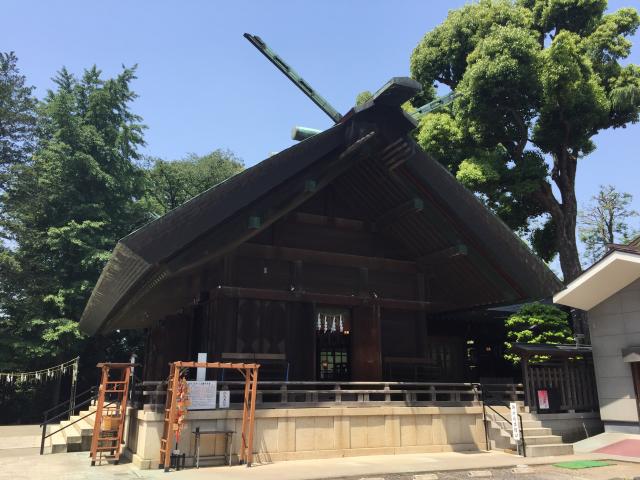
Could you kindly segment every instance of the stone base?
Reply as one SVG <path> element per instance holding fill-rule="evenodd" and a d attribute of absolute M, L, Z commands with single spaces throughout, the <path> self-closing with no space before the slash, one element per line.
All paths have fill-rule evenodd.
<path fill-rule="evenodd" d="M 267 463 L 275 461 L 330 458 L 369 455 L 446 452 L 451 451 L 475 451 L 486 449 L 482 407 L 383 407 L 337 407 L 281 409 L 261 409 L 256 411 L 256 427 L 254 441 L 254 463 Z M 141 410 L 131 414 L 135 431 L 131 433 L 126 455 L 141 469 L 158 468 L 159 452 L 163 421 L 162 414 Z M 180 451 L 187 454 L 187 465 L 192 463 L 195 449 L 192 431 L 196 428 L 240 431 L 242 414 L 240 410 L 189 411 L 179 445 Z M 221 461 L 224 452 L 224 436 L 202 436 L 201 456 L 217 455 Z M 237 462 L 240 440 L 238 433 L 232 440 L 232 459 Z M 202 460 L 202 464 L 219 461 L 215 458 Z"/>

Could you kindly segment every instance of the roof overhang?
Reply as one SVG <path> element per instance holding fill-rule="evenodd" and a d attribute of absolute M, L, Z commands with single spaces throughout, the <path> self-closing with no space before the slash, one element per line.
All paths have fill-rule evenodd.
<path fill-rule="evenodd" d="M 553 357 L 573 357 L 579 355 L 592 355 L 592 347 L 589 345 L 563 344 L 537 344 L 513 343 L 512 346 L 513 351 L 527 357 L 537 355 L 547 355 Z"/>
<path fill-rule="evenodd" d="M 620 251 L 612 251 L 572 282 L 563 290 L 553 297 L 554 303 L 560 304 L 587 311 L 599 304 L 636 280 L 640 277 L 640 254 Z"/>

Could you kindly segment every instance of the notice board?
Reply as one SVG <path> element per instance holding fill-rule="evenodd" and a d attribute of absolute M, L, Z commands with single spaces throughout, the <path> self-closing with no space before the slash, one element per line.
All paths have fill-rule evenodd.
<path fill-rule="evenodd" d="M 187 410 L 207 410 L 216 409 L 217 381 L 188 381 L 190 404 Z"/>

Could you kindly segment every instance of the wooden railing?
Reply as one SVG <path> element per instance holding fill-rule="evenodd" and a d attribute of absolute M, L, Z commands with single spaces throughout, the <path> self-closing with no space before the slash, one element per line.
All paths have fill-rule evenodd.
<path fill-rule="evenodd" d="M 486 401 L 493 399 L 502 403 L 506 401 L 521 401 L 525 397 L 521 384 L 482 385 L 475 383 L 387 382 L 303 382 L 264 381 L 258 383 L 257 408 L 349 406 L 389 405 L 394 406 L 465 406 L 480 405 L 484 387 Z M 166 386 L 164 382 L 143 382 L 137 389 L 137 405 L 157 405 L 163 408 Z M 244 381 L 218 381 L 218 389 L 231 391 L 231 408 L 240 408 L 243 394 Z"/>
<path fill-rule="evenodd" d="M 572 412 L 598 411 L 599 407 L 593 365 L 590 360 L 572 362 L 548 362 L 541 364 L 528 364 L 527 369 L 527 399 L 532 410 L 537 410 L 537 390 L 554 390 L 559 397 L 559 411 Z"/>

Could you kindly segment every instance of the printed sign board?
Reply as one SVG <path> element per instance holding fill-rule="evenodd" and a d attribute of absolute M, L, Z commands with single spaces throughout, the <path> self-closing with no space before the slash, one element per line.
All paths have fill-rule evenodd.
<path fill-rule="evenodd" d="M 512 428 L 512 435 L 514 440 L 520 441 L 520 427 L 518 413 L 518 407 L 516 402 L 511 402 L 510 405 L 511 420 Z"/>
<path fill-rule="evenodd" d="M 220 390 L 219 395 L 218 408 L 223 409 L 229 408 L 230 404 L 230 391 L 226 390 Z"/>
<path fill-rule="evenodd" d="M 216 408 L 217 382 L 215 381 L 196 381 L 187 381 L 189 389 L 190 405 L 187 410 L 208 410 Z"/>
<path fill-rule="evenodd" d="M 548 410 L 550 408 L 549 405 L 549 398 L 548 391 L 546 390 L 537 390 L 538 401 L 538 405 L 539 409 L 544 409 Z"/>

